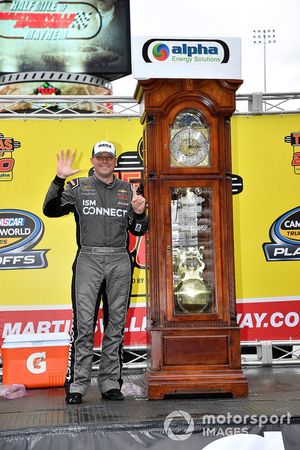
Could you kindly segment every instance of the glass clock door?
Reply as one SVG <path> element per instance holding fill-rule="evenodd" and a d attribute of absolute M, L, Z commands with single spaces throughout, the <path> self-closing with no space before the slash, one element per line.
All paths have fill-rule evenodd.
<path fill-rule="evenodd" d="M 167 182 L 170 203 L 167 221 L 171 222 L 167 248 L 168 270 L 168 303 L 167 307 L 169 320 L 179 320 L 182 316 L 191 321 L 195 315 L 204 320 L 211 320 L 218 317 L 220 312 L 219 303 L 222 288 L 218 275 L 221 262 L 217 255 L 220 255 L 220 242 L 219 233 L 215 232 L 219 227 L 219 204 L 217 200 L 219 187 L 218 181 L 187 181 Z"/>
<path fill-rule="evenodd" d="M 215 311 L 213 265 L 213 241 L 212 218 L 212 188 L 188 187 L 186 188 L 172 188 L 171 193 L 171 218 L 173 279 L 174 293 L 174 314 L 189 314 L 210 313 Z"/>

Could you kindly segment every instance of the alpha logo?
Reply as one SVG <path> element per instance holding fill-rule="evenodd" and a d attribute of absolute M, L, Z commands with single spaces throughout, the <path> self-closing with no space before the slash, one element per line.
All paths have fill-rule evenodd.
<path fill-rule="evenodd" d="M 217 63 L 224 64 L 228 62 L 230 54 L 229 47 L 224 41 L 220 40 L 203 39 L 193 40 L 167 39 L 149 39 L 143 46 L 142 54 L 143 58 L 146 63 L 161 62 L 190 63 Z"/>
<path fill-rule="evenodd" d="M 5 39 L 40 40 L 63 40 L 92 39 L 100 32 L 102 25 L 102 21 L 101 14 L 94 5 L 88 2 L 51 1 L 45 0 L 40 1 L 32 0 L 27 1 L 17 0 L 10 0 L 0 3 L 0 26 L 2 31 L 1 37 Z"/>
<path fill-rule="evenodd" d="M 26 362 L 26 366 L 29 372 L 33 374 L 38 374 L 45 373 L 46 371 L 46 352 L 39 352 L 31 354 L 28 358 Z"/>
<path fill-rule="evenodd" d="M 298 261 L 300 260 L 300 206 L 285 213 L 277 219 L 271 226 L 269 235 L 272 242 L 263 244 L 263 248 L 265 255 L 267 261 L 289 261 L 293 260 Z"/>
<path fill-rule="evenodd" d="M 293 148 L 293 155 L 291 164 L 294 168 L 294 173 L 298 175 L 300 175 L 300 132 L 292 132 L 289 136 L 285 136 L 284 140 L 286 143 L 290 143 Z"/>
<path fill-rule="evenodd" d="M 13 177 L 13 170 L 15 162 L 14 158 L 12 156 L 13 151 L 21 146 L 21 144 L 19 141 L 15 141 L 13 137 L 6 137 L 0 132 L 0 181 L 12 181 Z"/>
<path fill-rule="evenodd" d="M 44 225 L 40 218 L 30 212 L 19 210 L 0 210 L 0 270 L 25 269 L 29 269 L 46 268 L 48 264 L 45 255 L 48 250 L 31 250 L 42 238 L 44 231 Z"/>
<path fill-rule="evenodd" d="M 169 56 L 170 52 L 169 48 L 167 45 L 158 43 L 158 44 L 155 45 L 152 50 L 152 53 L 155 59 L 162 61 L 166 60 Z"/>

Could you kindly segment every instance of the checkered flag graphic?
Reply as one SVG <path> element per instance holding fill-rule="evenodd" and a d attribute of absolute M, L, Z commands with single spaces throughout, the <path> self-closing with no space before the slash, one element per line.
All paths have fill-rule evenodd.
<path fill-rule="evenodd" d="M 92 12 L 87 13 L 85 12 L 78 12 L 71 26 L 71 28 L 75 28 L 79 30 L 81 30 L 85 29 L 88 25 L 89 22 L 92 15 Z"/>

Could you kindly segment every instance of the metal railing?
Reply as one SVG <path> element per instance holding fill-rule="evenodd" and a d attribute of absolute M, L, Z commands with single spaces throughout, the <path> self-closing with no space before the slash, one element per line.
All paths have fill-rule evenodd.
<path fill-rule="evenodd" d="M 241 362 L 242 366 L 268 366 L 291 365 L 300 365 L 300 340 L 287 340 L 277 341 L 241 341 Z M 146 347 L 137 346 L 139 347 L 124 347 L 124 358 L 123 369 L 145 369 L 147 366 L 147 351 Z M 93 357 L 93 371 L 97 371 L 101 356 L 101 349 L 95 347 Z M 0 359 L 0 378 L 3 372 L 2 365 Z M 247 350 L 254 350 L 250 353 L 246 353 Z"/>
<path fill-rule="evenodd" d="M 128 97 L 98 96 L 56 96 L 48 95 L 42 96 L 34 95 L 24 96 L 0 96 L 0 118 L 18 119 L 23 118 L 29 119 L 33 118 L 46 119 L 72 119 L 76 118 L 81 119 L 91 118 L 92 119 L 99 118 L 103 119 L 107 118 L 111 119 L 115 117 L 140 117 L 140 106 L 135 99 Z"/>
<path fill-rule="evenodd" d="M 242 365 L 259 365 L 264 366 L 287 365 L 300 364 L 300 340 L 275 340 L 273 341 L 253 341 L 241 342 L 242 355 L 241 356 Z M 244 352 L 247 348 L 255 351 L 254 352 L 248 353 Z"/>
<path fill-rule="evenodd" d="M 141 369 L 146 368 L 147 364 L 147 351 L 146 347 L 142 347 L 124 347 L 123 356 L 123 368 L 128 369 Z M 93 370 L 97 369 L 100 361 L 101 355 L 101 349 L 94 349 L 93 356 Z"/>
<path fill-rule="evenodd" d="M 288 340 L 260 341 L 256 341 L 241 341 L 241 362 L 242 366 L 264 366 L 287 365 L 300 365 L 300 340 Z M 125 361 L 122 367 L 129 369 L 143 369 L 147 367 L 147 351 L 146 347 L 125 347 L 124 352 Z M 101 349 L 94 349 L 94 354 L 93 369 L 96 370 L 100 361 L 101 353 Z"/>
<path fill-rule="evenodd" d="M 300 112 L 300 92 L 292 93 L 266 93 L 256 92 L 258 93 L 246 94 L 238 94 L 236 97 L 237 108 L 235 114 L 243 114 L 260 115 L 264 114 L 268 115 L 273 114 L 290 114 Z"/>
<path fill-rule="evenodd" d="M 0 118 L 14 118 L 63 119 L 110 118 L 118 117 L 131 118 L 140 116 L 140 106 L 134 98 L 128 97 L 102 96 L 65 96 L 61 95 L 57 96 L 49 95 L 45 96 L 33 95 L 14 96 L 12 95 L 2 95 L 0 98 Z M 300 92 L 292 93 L 259 93 L 239 94 L 236 97 L 236 109 L 235 114 L 240 115 L 248 115 L 291 114 L 300 113 Z"/>

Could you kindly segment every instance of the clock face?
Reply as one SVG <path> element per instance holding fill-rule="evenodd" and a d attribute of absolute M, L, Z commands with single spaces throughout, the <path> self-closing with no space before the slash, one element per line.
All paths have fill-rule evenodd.
<path fill-rule="evenodd" d="M 177 132 L 174 136 L 171 141 L 171 153 L 174 159 L 172 166 L 173 165 L 178 166 L 195 167 L 193 166 L 208 165 L 204 161 L 208 159 L 207 157 L 209 152 L 209 144 L 207 138 L 202 134 L 200 130 L 194 129 L 189 127 L 181 130 Z"/>
<path fill-rule="evenodd" d="M 205 124 L 199 111 L 191 110 L 184 110 L 176 116 L 173 124 L 170 129 L 170 140 L 171 162 L 171 167 L 208 167 L 210 162 L 209 127 Z"/>

